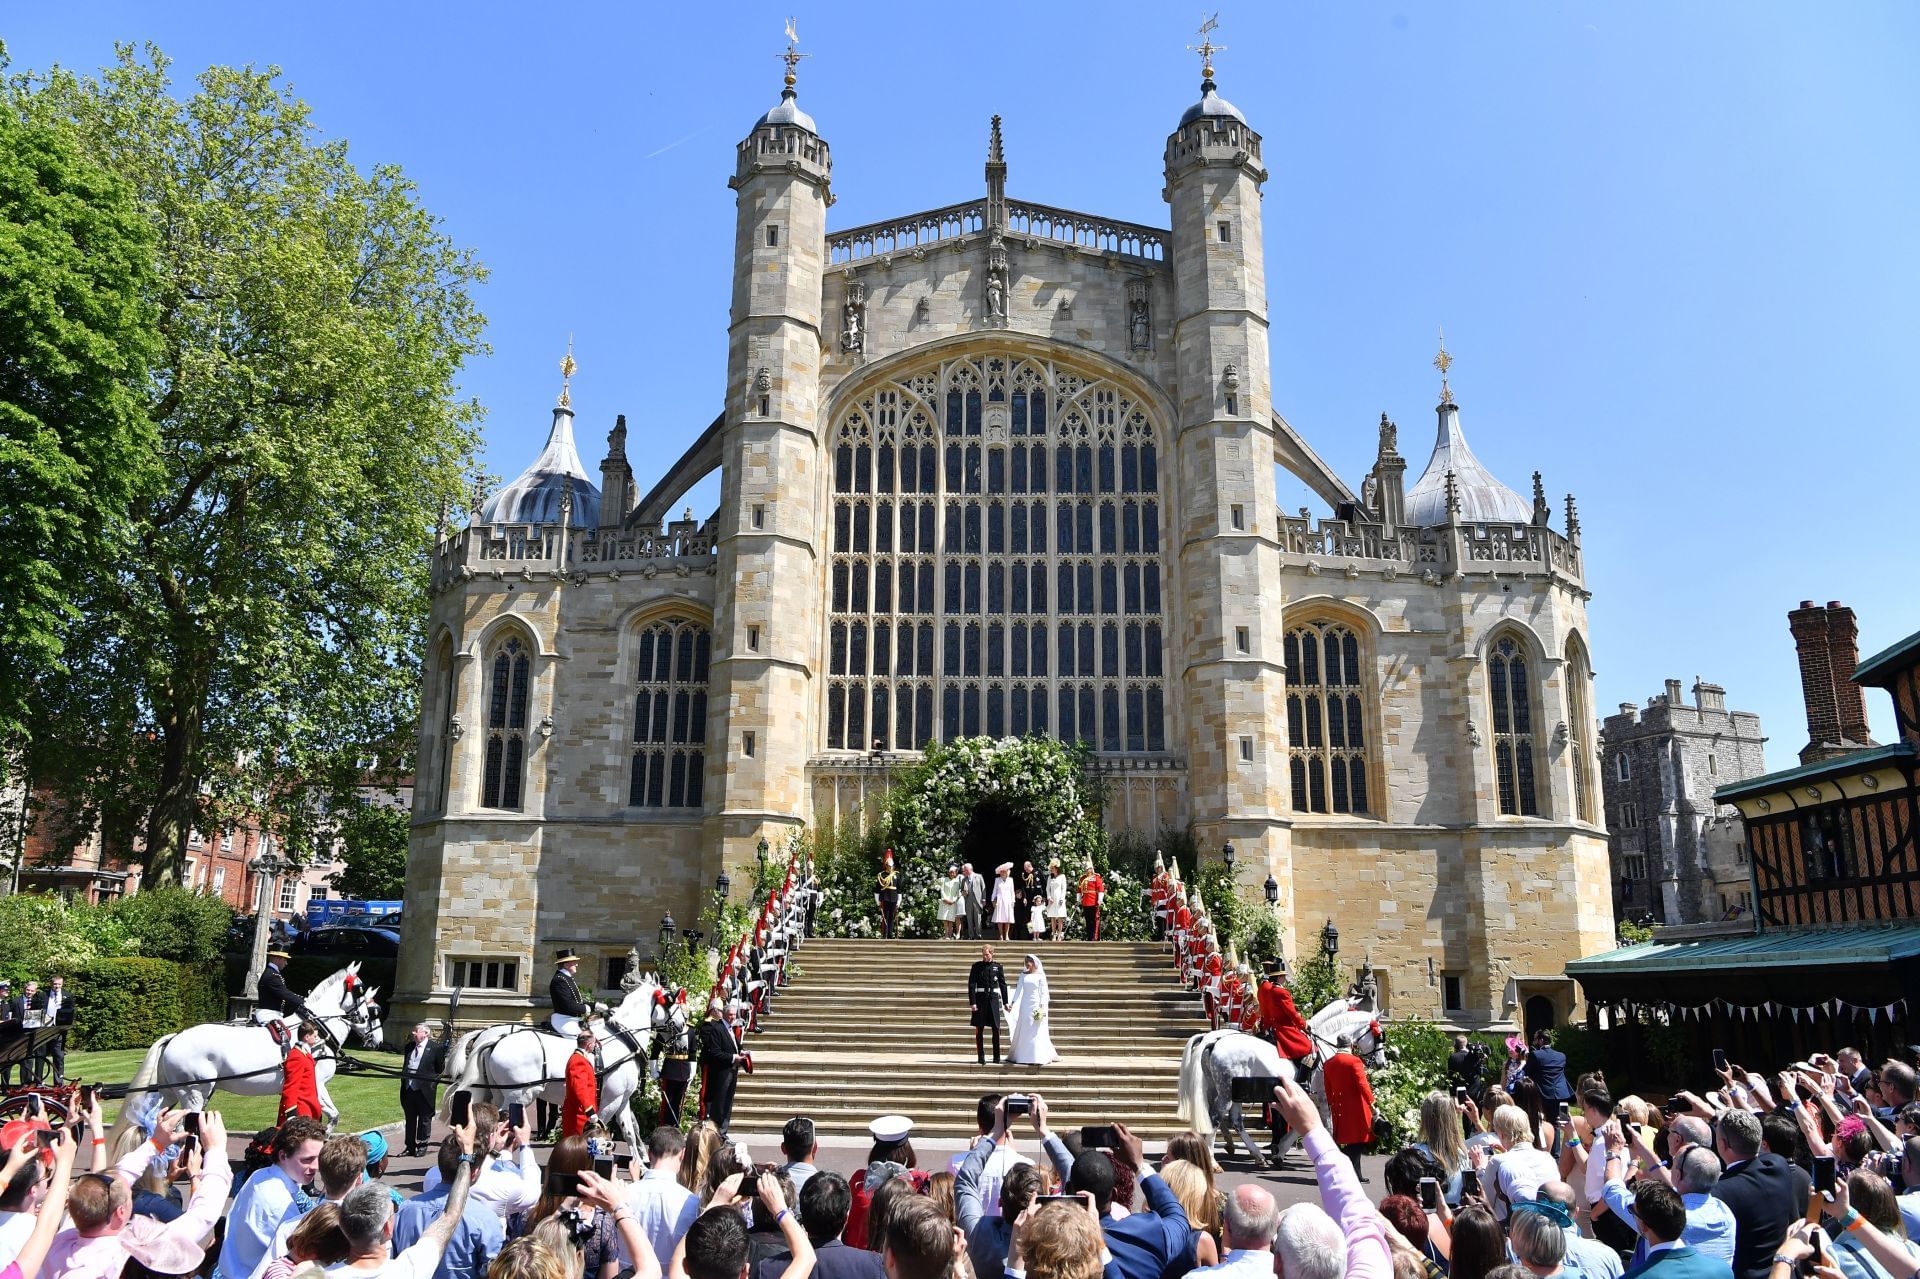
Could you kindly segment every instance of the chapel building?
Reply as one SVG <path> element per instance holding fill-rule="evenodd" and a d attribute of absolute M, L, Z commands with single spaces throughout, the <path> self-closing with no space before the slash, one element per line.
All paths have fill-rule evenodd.
<path fill-rule="evenodd" d="M 1536 474 L 1530 500 L 1494 477 L 1469 450 L 1443 357 L 1432 445 L 1410 481 L 1395 426 L 1382 414 L 1376 463 L 1356 493 L 1276 411 L 1269 370 L 1261 137 L 1216 88 L 1211 67 L 1164 148 L 1169 227 L 1139 226 L 1010 197 L 997 116 L 980 197 L 866 226 L 830 229 L 832 152 L 792 85 L 738 144 L 736 249 L 725 405 L 704 433 L 642 492 L 617 421 L 595 483 L 581 463 L 564 390 L 543 453 L 436 545 L 399 1011 L 438 1019 L 459 989 L 461 1022 L 525 1016 L 542 1003 L 552 953 L 567 945 L 587 956 L 585 984 L 610 985 L 631 946 L 650 957 L 662 914 L 692 922 L 719 875 L 813 823 L 857 821 L 881 801 L 893 771 L 932 741 L 1036 733 L 1088 743 L 1109 783 L 1109 829 L 1189 827 L 1202 850 L 1233 843 L 1250 897 L 1272 876 L 1289 951 L 1305 952 L 1331 919 L 1351 960 L 1371 957 L 1390 1011 L 1483 1026 L 1568 1018 L 1576 996 L 1563 965 L 1613 942 L 1579 525 L 1571 496 L 1558 529 Z M 1277 509 L 1275 465 L 1300 477 L 1327 505 L 1321 517 Z M 722 496 L 708 519 L 669 519 L 684 493 L 718 469 Z"/>

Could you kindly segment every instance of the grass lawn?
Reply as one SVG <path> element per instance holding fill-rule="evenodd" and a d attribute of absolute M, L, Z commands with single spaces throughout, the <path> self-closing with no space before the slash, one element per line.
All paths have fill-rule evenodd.
<path fill-rule="evenodd" d="M 343 1130 L 365 1130 L 402 1120 L 398 1077 L 366 1074 L 337 1075 L 327 1082 L 327 1090 L 342 1114 L 337 1127 Z M 66 1064 L 68 1078 L 107 1084 L 123 1084 L 131 1080 L 145 1057 L 145 1049 L 67 1053 Z M 221 1113 L 231 1133 L 252 1133 L 273 1123 L 279 1096 L 240 1096 L 222 1091 L 216 1093 L 209 1107 Z M 395 1068 L 401 1064 L 400 1054 L 355 1047 L 350 1054 L 357 1059 Z M 113 1123 L 121 1104 L 117 1101 L 105 1102 L 105 1117 Z"/>

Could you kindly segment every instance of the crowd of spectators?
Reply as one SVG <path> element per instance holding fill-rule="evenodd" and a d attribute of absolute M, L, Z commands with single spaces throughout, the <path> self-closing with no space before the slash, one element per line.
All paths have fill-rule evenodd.
<path fill-rule="evenodd" d="M 404 1199 L 383 1181 L 388 1150 L 380 1134 L 330 1133 L 300 1117 L 254 1140 L 248 1175 L 234 1188 L 220 1115 L 159 1113 L 119 1152 L 109 1152 L 97 1106 L 65 1128 L 18 1120 L 0 1129 L 0 1279 L 321 1279 L 813 1279 L 1345 1279 L 1920 1279 L 1920 1112 L 1912 1067 L 1894 1059 L 1874 1068 L 1849 1049 L 1766 1076 L 1718 1061 L 1718 1087 L 1650 1102 L 1612 1095 L 1600 1074 L 1544 1082 L 1526 1071 L 1430 1094 L 1419 1105 L 1418 1140 L 1388 1159 L 1376 1205 L 1306 1092 L 1288 1081 L 1274 1091 L 1271 1118 L 1300 1134 L 1319 1198 L 1282 1209 L 1259 1181 L 1224 1189 L 1209 1140 L 1191 1132 L 1172 1137 L 1156 1165 L 1124 1122 L 1055 1133 L 1042 1094 L 982 1097 L 975 1141 L 945 1167 L 921 1169 L 905 1119 L 877 1120 L 867 1162 L 849 1178 L 819 1166 L 814 1124 L 798 1117 L 784 1127 L 779 1163 L 760 1163 L 710 1124 L 655 1130 L 641 1151 L 617 1160 L 603 1131 L 563 1139 L 540 1165 L 527 1130 L 484 1103 L 442 1140 L 420 1194 Z"/>

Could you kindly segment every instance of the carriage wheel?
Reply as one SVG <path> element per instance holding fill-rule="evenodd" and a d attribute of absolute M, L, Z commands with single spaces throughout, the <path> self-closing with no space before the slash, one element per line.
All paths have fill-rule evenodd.
<path fill-rule="evenodd" d="M 27 1086 L 9 1090 L 0 1101 L 0 1123 L 28 1117 L 34 1101 L 37 1097 L 44 1107 L 43 1117 L 55 1128 L 64 1126 L 69 1118 L 69 1104 L 73 1096 L 72 1090 L 65 1088 L 42 1088 Z"/>

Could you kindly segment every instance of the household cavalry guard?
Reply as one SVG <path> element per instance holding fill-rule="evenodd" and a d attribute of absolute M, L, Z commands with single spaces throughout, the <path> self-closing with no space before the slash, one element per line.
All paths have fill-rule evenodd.
<path fill-rule="evenodd" d="M 577 1038 L 594 1012 L 604 1014 L 607 1010 L 604 1004 L 589 1005 L 580 992 L 575 976 L 582 959 L 569 948 L 564 947 L 555 955 L 556 970 L 550 982 L 549 992 L 552 1009 L 548 1021 L 554 1032 L 569 1038 Z"/>

